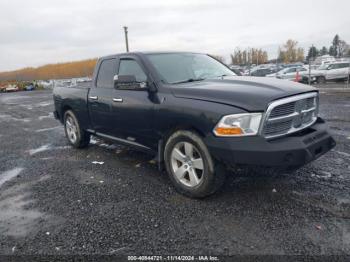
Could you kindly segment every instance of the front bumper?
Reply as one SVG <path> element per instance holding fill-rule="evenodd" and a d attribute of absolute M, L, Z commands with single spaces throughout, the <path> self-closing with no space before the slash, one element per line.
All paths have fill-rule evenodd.
<path fill-rule="evenodd" d="M 301 78 L 301 82 L 303 83 L 307 83 L 305 84 L 309 83 L 309 76 L 307 75 L 303 75 Z M 311 83 L 313 83 L 317 82 L 317 76 L 311 76 Z"/>
<path fill-rule="evenodd" d="M 315 124 L 308 128 L 287 136 L 271 140 L 267 140 L 259 136 L 230 138 L 224 137 L 216 137 L 213 135 L 205 139 L 206 144 L 214 157 L 230 166 L 241 165 L 248 165 L 272 167 L 278 167 L 287 169 L 300 167 L 316 159 L 330 150 L 337 144 L 328 132 L 327 124 L 319 117 Z"/>

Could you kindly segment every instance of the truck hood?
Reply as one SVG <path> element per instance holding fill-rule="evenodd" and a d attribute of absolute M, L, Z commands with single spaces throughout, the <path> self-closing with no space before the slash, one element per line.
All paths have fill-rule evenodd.
<path fill-rule="evenodd" d="M 271 78 L 236 76 L 223 79 L 205 80 L 198 82 L 193 82 L 175 85 L 172 86 L 172 91 L 175 97 L 200 100 L 220 103 L 235 106 L 250 112 L 259 111 L 265 111 L 269 103 L 274 100 L 289 96 L 317 90 L 317 89 L 306 85 L 284 80 L 280 80 Z"/>

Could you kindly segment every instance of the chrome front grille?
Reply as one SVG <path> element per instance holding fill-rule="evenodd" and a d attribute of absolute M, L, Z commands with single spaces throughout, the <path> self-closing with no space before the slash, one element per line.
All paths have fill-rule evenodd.
<path fill-rule="evenodd" d="M 291 103 L 280 105 L 274 108 L 270 115 L 271 118 L 278 117 L 290 114 L 294 112 L 295 108 L 295 102 L 291 102 Z"/>
<path fill-rule="evenodd" d="M 267 110 L 265 115 L 264 122 L 261 133 L 266 138 L 272 138 L 281 136 L 295 132 L 303 129 L 311 125 L 315 122 L 317 118 L 318 108 L 318 94 L 315 92 L 299 95 L 298 95 L 275 101 L 270 104 Z"/>

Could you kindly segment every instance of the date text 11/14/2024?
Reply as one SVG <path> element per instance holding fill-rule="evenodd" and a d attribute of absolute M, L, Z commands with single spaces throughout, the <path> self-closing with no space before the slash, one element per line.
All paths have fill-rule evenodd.
<path fill-rule="evenodd" d="M 199 256 L 128 256 L 128 261 L 220 261 L 218 257 L 216 256 L 211 256 L 201 255 Z"/>

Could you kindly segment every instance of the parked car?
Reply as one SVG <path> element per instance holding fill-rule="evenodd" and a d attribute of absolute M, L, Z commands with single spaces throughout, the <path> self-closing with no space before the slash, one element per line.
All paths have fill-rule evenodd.
<path fill-rule="evenodd" d="M 28 84 L 30 85 L 25 86 L 24 90 L 27 91 L 31 91 L 35 90 L 35 88 L 33 84 Z"/>
<path fill-rule="evenodd" d="M 290 68 L 283 68 L 281 69 L 276 72 L 269 74 L 266 75 L 266 77 L 272 77 L 277 78 L 277 75 L 281 74 Z"/>
<path fill-rule="evenodd" d="M 277 66 L 270 68 L 273 70 L 272 73 L 266 75 L 266 77 L 272 77 L 276 78 L 277 74 L 283 70 L 287 69 L 285 68 L 281 65 L 275 65 Z"/>
<path fill-rule="evenodd" d="M 243 75 L 241 70 L 237 68 L 232 68 L 234 69 L 230 69 L 238 76 L 242 76 Z"/>
<path fill-rule="evenodd" d="M 250 72 L 251 77 L 252 76 L 263 77 L 269 74 L 270 74 L 275 72 L 271 69 L 267 68 L 259 68 L 257 69 L 256 69 Z"/>
<path fill-rule="evenodd" d="M 275 79 L 237 76 L 225 65 L 205 54 L 179 52 L 175 53 L 128 53 L 108 56 L 99 59 L 94 72 L 93 81 L 82 86 L 78 83 L 73 87 L 55 87 L 53 91 L 55 108 L 54 115 L 64 126 L 67 139 L 73 147 L 80 148 L 88 146 L 91 134 L 131 146 L 155 155 L 160 169 L 164 166 L 173 184 L 178 191 L 190 197 L 202 197 L 212 194 L 223 184 L 227 172 L 225 167 L 254 166 L 274 168 L 280 170 L 294 170 L 319 157 L 335 146 L 335 141 L 328 132 L 326 124 L 318 115 L 318 92 L 315 88 L 301 84 Z"/>
<path fill-rule="evenodd" d="M 291 64 L 283 64 L 284 69 L 285 68 L 289 68 L 294 67 L 292 68 L 297 67 L 301 67 L 305 66 L 301 63 L 293 63 Z"/>
<path fill-rule="evenodd" d="M 9 85 L 5 88 L 5 92 L 15 92 L 19 90 L 18 86 L 14 85 Z"/>
<path fill-rule="evenodd" d="M 336 63 L 325 64 L 321 65 L 317 70 L 311 70 L 311 82 L 324 83 L 328 82 L 329 81 L 342 81 L 347 80 L 350 75 L 350 62 L 334 62 Z M 309 81 L 309 76 L 307 73 L 305 76 L 304 74 L 302 81 L 306 83 Z"/>
<path fill-rule="evenodd" d="M 239 66 L 235 65 L 230 65 L 229 67 L 231 70 L 232 71 L 238 76 L 242 76 L 244 73 L 244 69 Z"/>
<path fill-rule="evenodd" d="M 299 74 L 300 78 L 299 77 L 298 83 L 302 78 L 302 74 L 303 76 L 306 72 L 307 74 L 307 69 L 304 67 L 289 67 L 280 71 L 276 74 L 276 78 L 288 80 L 293 81 L 297 80 L 296 79 L 297 74 Z"/>

